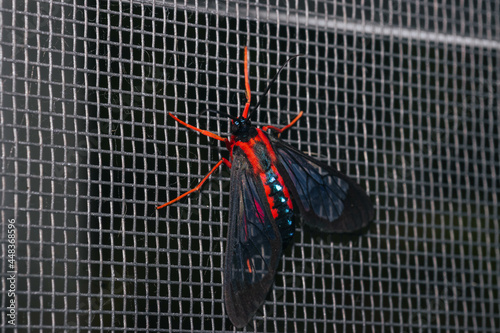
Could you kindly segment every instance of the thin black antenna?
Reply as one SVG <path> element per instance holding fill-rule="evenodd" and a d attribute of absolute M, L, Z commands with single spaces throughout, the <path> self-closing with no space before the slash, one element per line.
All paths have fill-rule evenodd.
<path fill-rule="evenodd" d="M 248 116 L 249 119 L 251 115 L 254 111 L 256 111 L 260 105 L 261 102 L 267 94 L 272 86 L 276 81 L 279 75 L 286 65 L 292 60 L 300 56 L 304 56 L 304 54 L 298 54 L 294 56 L 285 61 L 285 62 L 280 68 L 271 81 L 268 85 L 264 92 L 259 98 L 258 102 L 257 103 L 252 109 L 252 110 Z"/>
<path fill-rule="evenodd" d="M 207 109 L 205 110 L 200 114 L 202 114 L 206 112 L 211 112 L 220 114 L 221 116 L 225 116 L 233 120 L 235 120 L 238 118 L 227 113 L 218 110 L 208 109 Z"/>

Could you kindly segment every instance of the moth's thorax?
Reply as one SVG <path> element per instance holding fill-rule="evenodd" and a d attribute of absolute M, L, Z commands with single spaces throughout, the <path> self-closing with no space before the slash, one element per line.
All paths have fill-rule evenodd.
<path fill-rule="evenodd" d="M 288 188 L 286 186 L 277 166 L 278 161 L 275 152 L 267 134 L 261 130 L 253 127 L 255 132 L 253 136 L 246 136 L 244 140 L 239 140 L 237 136 L 234 144 L 233 149 L 237 148 L 242 150 L 251 164 L 254 175 L 261 180 L 266 193 L 266 197 L 270 206 L 272 215 L 278 225 L 283 243 L 283 249 L 287 246 L 293 236 L 295 229 L 293 210 L 293 206 Z"/>

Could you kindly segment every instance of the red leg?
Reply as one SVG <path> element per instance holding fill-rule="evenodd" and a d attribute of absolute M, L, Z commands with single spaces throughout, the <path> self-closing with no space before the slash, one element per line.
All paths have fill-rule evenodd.
<path fill-rule="evenodd" d="M 247 103 L 250 104 L 251 100 L 251 91 L 249 82 L 249 78 L 248 63 L 247 47 L 245 47 L 244 52 L 244 71 L 245 83 L 245 87 Z"/>
<path fill-rule="evenodd" d="M 263 132 L 264 131 L 268 131 L 266 130 L 271 129 L 280 134 L 295 124 L 300 118 L 303 114 L 303 111 L 299 111 L 301 112 L 287 125 L 282 128 L 279 128 L 272 125 L 270 125 L 262 127 Z"/>
<path fill-rule="evenodd" d="M 248 56 L 247 47 L 245 47 L 244 52 L 244 68 L 245 86 L 245 90 L 247 102 L 246 103 L 244 111 L 242 115 L 243 118 L 247 118 L 250 106 L 251 98 L 251 92 L 249 80 L 248 61 Z"/>
<path fill-rule="evenodd" d="M 156 207 L 156 209 L 161 209 L 169 205 L 178 201 L 188 195 L 196 191 L 199 191 L 201 187 L 204 183 L 215 170 L 217 170 L 223 163 L 229 167 L 230 169 L 231 167 L 231 162 L 224 158 L 222 158 L 212 169 L 200 182 L 196 187 L 183 194 L 176 198 L 160 206 Z"/>
<path fill-rule="evenodd" d="M 217 140 L 225 142 L 228 140 L 225 138 L 223 138 L 211 132 L 204 130 L 198 128 L 188 124 L 183 121 L 179 119 L 171 113 L 168 113 L 172 118 L 184 126 L 191 129 L 199 132 L 204 135 Z"/>

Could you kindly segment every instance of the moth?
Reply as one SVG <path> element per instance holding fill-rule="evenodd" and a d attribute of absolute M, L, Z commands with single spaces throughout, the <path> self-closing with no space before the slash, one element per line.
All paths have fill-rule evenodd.
<path fill-rule="evenodd" d="M 302 110 L 291 123 L 281 128 L 271 125 L 258 128 L 253 125 L 250 119 L 261 103 L 251 108 L 251 94 L 248 70 L 248 52 L 245 46 L 244 57 L 245 90 L 247 102 L 241 116 L 237 117 L 216 111 L 232 120 L 232 132 L 230 138 L 223 138 L 211 132 L 197 128 L 186 123 L 170 113 L 171 117 L 184 126 L 216 140 L 224 142 L 230 153 L 230 159 L 222 158 L 201 181 L 196 187 L 157 208 L 161 209 L 200 189 L 206 180 L 223 164 L 231 169 L 229 224 L 224 273 L 224 295 L 227 314 L 234 326 L 241 328 L 246 326 L 264 302 L 273 285 L 275 276 L 283 251 L 291 244 L 295 231 L 296 217 L 300 216 L 303 223 L 319 231 L 329 233 L 351 233 L 364 228 L 374 217 L 373 206 L 366 192 L 353 180 L 328 165 L 301 152 L 282 141 L 276 136 L 293 126 L 303 114 Z M 282 70 L 296 56 L 287 60 L 281 67 L 263 94 L 264 97 Z M 274 136 L 267 133 L 274 132 Z"/>

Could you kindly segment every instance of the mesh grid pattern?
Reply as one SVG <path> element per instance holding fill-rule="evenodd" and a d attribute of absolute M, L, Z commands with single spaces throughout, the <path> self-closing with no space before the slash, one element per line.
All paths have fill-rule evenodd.
<path fill-rule="evenodd" d="M 286 68 L 253 120 L 258 125 L 284 125 L 302 109 L 306 115 L 282 137 L 293 146 L 331 164 L 358 181 L 368 191 L 376 209 L 376 219 L 365 234 L 352 236 L 322 235 L 300 228 L 293 247 L 285 252 L 272 293 L 246 330 L 260 332 L 382 332 L 456 331 L 495 332 L 500 331 L 500 232 L 498 203 L 500 162 L 499 101 L 500 2 L 443 3 L 390 0 L 358 2 L 308 1 L 272 2 L 134 1 L 2 1 L 1 10 L 0 148 L 2 152 L 1 200 L 2 230 L 2 332 L 10 331 L 9 316 L 8 220 L 17 227 L 16 258 L 16 327 L 21 331 L 216 331 L 233 330 L 223 308 L 222 281 L 229 198 L 229 170 L 221 169 L 204 185 L 203 190 L 159 212 L 154 207 L 195 186 L 221 156 L 228 156 L 223 146 L 178 125 L 165 115 L 171 111 L 191 124 L 225 136 L 229 131 L 229 120 L 202 111 L 212 108 L 238 116 L 245 102 L 242 70 L 243 46 L 249 45 L 251 86 L 257 97 L 286 58 L 299 53 L 306 54 Z"/>

